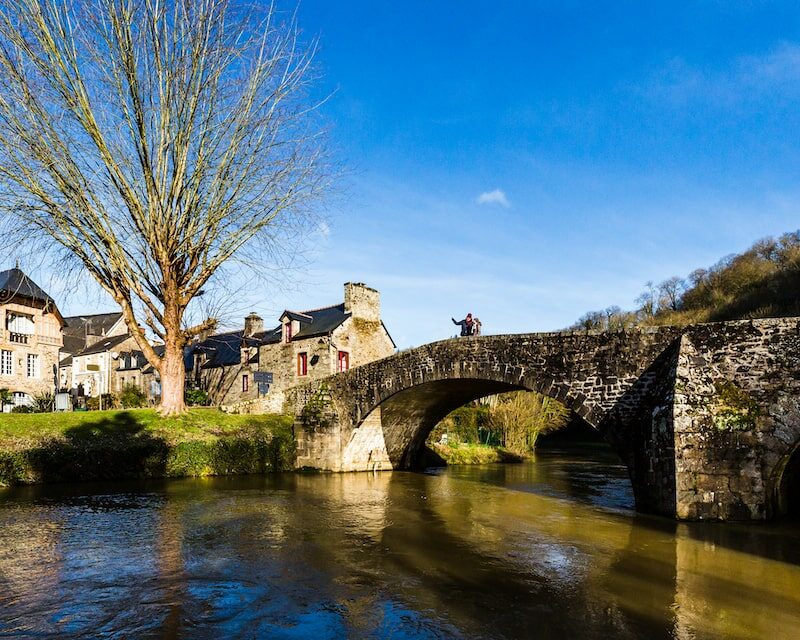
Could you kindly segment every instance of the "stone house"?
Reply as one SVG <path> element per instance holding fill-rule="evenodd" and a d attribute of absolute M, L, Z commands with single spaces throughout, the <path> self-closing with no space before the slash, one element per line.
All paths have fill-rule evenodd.
<path fill-rule="evenodd" d="M 82 366 L 78 380 L 74 378 L 73 357 L 87 348 L 92 346 L 108 337 L 124 335 L 127 331 L 121 312 L 70 316 L 64 318 L 66 324 L 63 330 L 64 336 L 59 365 L 59 389 L 64 390 L 77 389 L 79 382 L 85 380 L 87 375 Z"/>
<path fill-rule="evenodd" d="M 152 368 L 129 332 L 121 312 L 66 317 L 65 343 L 59 368 L 60 387 L 65 390 L 82 391 L 85 396 L 93 397 L 107 393 L 118 394 L 127 384 L 133 384 L 149 394 L 152 386 Z"/>
<path fill-rule="evenodd" d="M 0 333 L 0 388 L 6 388 L 13 394 L 14 404 L 29 404 L 35 395 L 56 390 L 56 376 L 60 349 L 63 343 L 63 329 L 65 322 L 52 298 L 17 267 L 0 272 L 0 312 L 2 316 L 2 325 Z"/>
<path fill-rule="evenodd" d="M 120 372 L 119 367 L 122 354 L 128 354 L 127 363 L 131 361 L 129 354 L 138 348 L 134 338 L 128 333 L 118 335 L 107 336 L 89 345 L 72 357 L 72 388 L 82 388 L 86 396 L 96 397 L 102 394 L 118 392 L 121 388 L 119 381 Z M 125 365 L 125 358 L 121 363 Z"/>
<path fill-rule="evenodd" d="M 258 410 L 279 412 L 283 409 L 284 391 L 288 388 L 306 381 L 321 378 L 392 354 L 396 347 L 380 317 L 380 293 L 361 283 L 345 283 L 344 288 L 344 302 L 335 305 L 304 311 L 283 311 L 279 325 L 264 331 L 262 319 L 253 313 L 246 317 L 243 330 L 213 335 L 192 345 L 194 364 L 190 384 L 208 391 L 213 403 L 227 405 L 258 400 Z M 257 378 L 262 378 L 271 373 L 268 390 Z"/>

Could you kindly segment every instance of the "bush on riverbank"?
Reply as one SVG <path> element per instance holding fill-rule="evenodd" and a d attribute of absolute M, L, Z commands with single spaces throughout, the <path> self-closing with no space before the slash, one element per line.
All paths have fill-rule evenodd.
<path fill-rule="evenodd" d="M 291 417 L 280 415 L 229 415 L 214 409 L 193 409 L 185 416 L 163 418 L 152 409 L 54 414 L 30 414 L 0 415 L 0 485 L 67 481 L 154 478 L 260 473 L 292 469 L 294 464 L 295 448 Z"/>
<path fill-rule="evenodd" d="M 521 455 L 500 447 L 489 445 L 470 443 L 438 444 L 433 443 L 431 447 L 435 453 L 442 457 L 448 465 L 481 464 L 516 462 L 524 461 L 525 457 Z"/>

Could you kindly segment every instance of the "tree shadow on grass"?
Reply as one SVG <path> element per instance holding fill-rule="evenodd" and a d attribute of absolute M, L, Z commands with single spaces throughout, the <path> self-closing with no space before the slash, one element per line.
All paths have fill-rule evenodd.
<path fill-rule="evenodd" d="M 122 412 L 100 416 L 64 430 L 63 437 L 42 441 L 29 448 L 16 451 L 0 451 L 0 483 L 12 485 L 18 484 L 118 480 L 265 473 L 291 469 L 294 464 L 294 441 L 289 432 L 275 432 L 268 428 L 249 424 L 238 431 L 206 439 L 192 439 L 172 441 L 147 429 L 132 412 Z"/>
<path fill-rule="evenodd" d="M 146 477 L 165 477 L 169 447 L 167 441 L 147 431 L 144 425 L 137 420 L 134 414 L 127 412 L 120 412 L 87 421 L 65 430 L 63 439 L 55 439 L 43 442 L 39 446 L 20 453 L 24 455 L 24 460 L 19 460 L 32 476 L 31 480 L 41 482 L 90 481 L 116 479 L 130 479 Z"/>

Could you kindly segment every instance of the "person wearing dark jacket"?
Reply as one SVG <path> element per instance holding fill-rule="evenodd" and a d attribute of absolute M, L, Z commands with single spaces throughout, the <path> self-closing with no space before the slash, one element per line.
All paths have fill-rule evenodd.
<path fill-rule="evenodd" d="M 457 322 L 454 318 L 451 318 L 453 323 L 461 327 L 460 335 L 463 337 L 472 335 L 473 323 L 472 314 L 468 313 L 465 319 Z"/>

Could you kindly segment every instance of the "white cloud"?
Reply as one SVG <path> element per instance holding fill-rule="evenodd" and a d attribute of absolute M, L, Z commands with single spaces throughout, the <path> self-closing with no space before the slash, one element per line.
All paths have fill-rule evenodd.
<path fill-rule="evenodd" d="M 503 191 L 499 189 L 494 189 L 496 190 L 481 193 L 476 199 L 477 204 L 499 205 L 505 207 L 510 207 L 510 203 Z"/>

